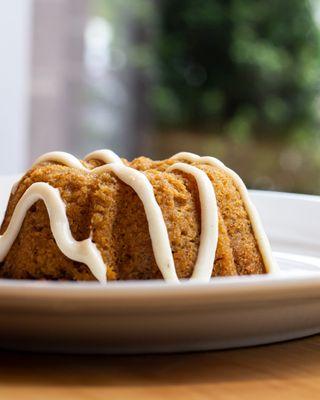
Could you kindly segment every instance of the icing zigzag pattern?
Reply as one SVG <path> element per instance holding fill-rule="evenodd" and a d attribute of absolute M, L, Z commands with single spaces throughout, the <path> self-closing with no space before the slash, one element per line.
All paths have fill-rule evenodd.
<path fill-rule="evenodd" d="M 211 157 L 200 157 L 191 153 L 179 153 L 171 158 L 178 161 L 167 169 L 167 172 L 178 170 L 193 176 L 198 188 L 201 211 L 201 230 L 199 250 L 191 279 L 202 281 L 209 281 L 213 268 L 218 239 L 218 208 L 214 188 L 206 173 L 195 166 L 180 161 L 193 162 L 197 161 L 220 168 L 229 174 L 235 182 L 241 195 L 250 218 L 263 260 L 269 272 L 273 272 L 276 268 L 268 242 L 256 211 L 249 198 L 246 187 L 238 175 L 226 167 L 218 160 Z M 62 152 L 54 152 L 45 154 L 37 159 L 34 166 L 44 162 L 57 162 L 72 168 L 80 169 L 98 175 L 104 172 L 111 172 L 134 190 L 142 202 L 146 216 L 155 259 L 164 279 L 171 282 L 179 282 L 176 272 L 168 234 L 163 215 L 155 197 L 153 188 L 144 173 L 124 165 L 121 159 L 116 154 L 109 150 L 98 150 L 85 157 L 86 162 L 93 159 L 101 161 L 106 164 L 90 170 L 83 165 L 78 159 L 70 154 Z M 31 185 L 22 196 L 15 209 L 7 229 L 4 234 L 0 236 L 0 261 L 3 261 L 19 233 L 27 211 L 37 200 L 43 200 L 49 214 L 51 230 L 57 245 L 63 254 L 72 260 L 86 264 L 96 279 L 102 283 L 106 283 L 107 269 L 100 252 L 91 238 L 81 241 L 77 241 L 73 238 L 66 212 L 66 207 L 58 189 L 54 188 L 45 182 L 38 182 Z"/>

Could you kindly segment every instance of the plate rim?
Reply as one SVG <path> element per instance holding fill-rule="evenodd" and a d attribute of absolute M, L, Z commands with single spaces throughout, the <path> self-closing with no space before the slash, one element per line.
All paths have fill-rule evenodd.
<path fill-rule="evenodd" d="M 241 300 L 258 296 L 264 299 L 268 297 L 279 298 L 287 297 L 301 298 L 306 296 L 310 298 L 320 298 L 320 273 L 314 272 L 302 273 L 293 273 L 287 274 L 282 272 L 271 275 L 256 275 L 237 277 L 224 277 L 216 278 L 209 283 L 189 282 L 182 282 L 178 285 L 165 283 L 161 281 L 121 282 L 111 282 L 105 286 L 97 282 L 64 282 L 8 280 L 0 279 L 0 301 L 12 299 L 20 300 L 25 299 L 38 301 L 43 298 L 47 300 L 94 301 L 112 300 L 122 302 L 128 302 L 128 300 L 141 301 L 147 298 L 160 301 L 178 301 L 183 300 L 189 303 L 196 300 L 210 299 L 210 301 L 216 301 L 220 299 L 224 301 L 237 297 Z"/>

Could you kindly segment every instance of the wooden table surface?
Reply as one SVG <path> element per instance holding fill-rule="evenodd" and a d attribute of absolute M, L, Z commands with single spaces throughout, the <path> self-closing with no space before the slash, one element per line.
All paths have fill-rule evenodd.
<path fill-rule="evenodd" d="M 199 400 L 204 399 L 273 399 L 311 399 L 320 398 L 320 335 L 309 338 L 280 344 L 245 349 L 188 354 L 141 356 L 79 356 L 47 355 L 6 352 L 0 352 L 0 399 L 39 400 L 50 400 L 73 399 L 77 400 L 116 399 L 167 399 Z"/>

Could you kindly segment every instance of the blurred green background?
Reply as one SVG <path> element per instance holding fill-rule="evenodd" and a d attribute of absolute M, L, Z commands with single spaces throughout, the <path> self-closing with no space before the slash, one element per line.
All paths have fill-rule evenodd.
<path fill-rule="evenodd" d="M 89 139 L 117 149 L 129 157 L 144 153 L 157 158 L 166 157 L 178 151 L 185 150 L 218 157 L 241 174 L 249 187 L 297 192 L 320 193 L 319 79 L 320 75 L 320 7 L 317 1 L 297 0 L 134 0 L 92 0 L 90 4 L 91 26 L 87 29 L 88 75 L 85 97 L 88 109 L 112 109 L 112 127 L 108 119 L 98 126 L 88 119 L 83 123 L 83 132 L 89 132 Z M 93 41 L 101 33 L 105 34 L 107 43 L 104 48 L 107 53 L 105 59 Z"/>

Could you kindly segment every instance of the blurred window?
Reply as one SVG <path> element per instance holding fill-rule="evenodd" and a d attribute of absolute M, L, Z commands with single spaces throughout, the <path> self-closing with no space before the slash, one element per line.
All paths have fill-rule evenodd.
<path fill-rule="evenodd" d="M 229 0 L 58 0 L 33 0 L 31 71 L 30 88 L 29 161 L 43 152 L 60 148 L 81 155 L 95 148 L 108 147 L 129 158 L 143 153 L 159 159 L 181 150 L 216 155 L 241 174 L 250 187 L 301 192 L 320 193 L 319 79 L 320 75 L 320 6 L 317 0 Z"/>

